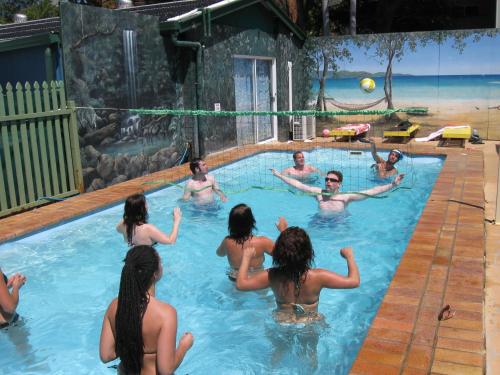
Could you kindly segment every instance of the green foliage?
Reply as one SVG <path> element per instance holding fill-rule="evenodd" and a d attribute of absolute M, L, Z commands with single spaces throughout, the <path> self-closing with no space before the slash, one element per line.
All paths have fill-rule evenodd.
<path fill-rule="evenodd" d="M 59 14 L 59 8 L 52 4 L 50 0 L 42 0 L 37 3 L 30 6 L 24 9 L 23 12 L 28 18 L 28 20 L 33 20 L 53 17 L 57 17 Z"/>

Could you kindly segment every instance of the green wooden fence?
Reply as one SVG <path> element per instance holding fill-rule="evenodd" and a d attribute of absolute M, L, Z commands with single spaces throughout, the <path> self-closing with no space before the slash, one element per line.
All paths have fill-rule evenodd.
<path fill-rule="evenodd" d="M 43 82 L 41 86 L 36 82 L 31 86 L 28 82 L 24 86 L 18 82 L 15 89 L 9 83 L 3 89 L 0 85 L 0 218 L 11 213 L 83 192 L 83 182 L 74 103 L 66 100 L 63 82 Z"/>

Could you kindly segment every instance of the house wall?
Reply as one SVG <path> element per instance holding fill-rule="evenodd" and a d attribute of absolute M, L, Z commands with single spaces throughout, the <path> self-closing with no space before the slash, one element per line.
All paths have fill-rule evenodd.
<path fill-rule="evenodd" d="M 68 99 L 74 100 L 78 109 L 78 121 L 84 180 L 87 191 L 94 190 L 175 165 L 182 151 L 183 130 L 179 126 L 178 118 L 137 114 L 127 110 L 141 108 L 172 108 L 178 105 L 177 87 L 173 79 L 168 56 L 169 52 L 159 31 L 159 20 L 155 17 L 115 11 L 93 7 L 64 3 L 61 7 L 61 27 L 65 69 L 65 77 Z M 132 37 L 127 43 L 125 35 L 132 30 Z"/>
<path fill-rule="evenodd" d="M 259 4 L 245 10 L 213 21 L 210 36 L 203 36 L 203 30 L 198 30 L 182 35 L 179 39 L 201 40 L 205 47 L 203 51 L 203 92 L 201 108 L 214 111 L 214 103 L 220 103 L 222 110 L 234 111 L 236 107 L 235 100 L 235 85 L 233 75 L 233 55 L 240 55 L 276 58 L 277 88 L 277 110 L 288 110 L 288 77 L 287 62 L 291 61 L 293 65 L 293 109 L 303 109 L 307 99 L 306 91 L 308 87 L 304 75 L 303 58 L 300 52 L 301 42 L 293 36 L 280 20 L 274 17 Z M 236 117 L 200 117 L 200 128 L 203 152 L 208 153 L 236 146 Z M 194 108 L 195 87 L 194 82 L 195 74 L 194 53 L 192 53 L 184 85 L 184 100 L 185 108 Z M 278 117 L 278 140 L 287 140 L 289 136 L 288 117 Z"/>
<path fill-rule="evenodd" d="M 45 46 L 41 46 L 23 49 L 18 49 L 11 51 L 0 53 L 0 84 L 3 88 L 9 81 L 14 87 L 17 82 L 23 83 L 28 82 L 32 84 L 36 81 L 40 83 L 46 80 L 45 53 Z"/>

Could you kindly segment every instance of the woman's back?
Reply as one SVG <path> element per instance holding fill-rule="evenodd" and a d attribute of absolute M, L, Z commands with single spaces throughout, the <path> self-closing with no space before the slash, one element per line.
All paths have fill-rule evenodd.
<path fill-rule="evenodd" d="M 317 303 L 322 288 L 322 284 L 320 274 L 322 270 L 314 269 L 309 270 L 303 277 L 299 288 L 296 288 L 294 282 L 279 274 L 276 270 L 271 269 L 268 271 L 272 274 L 269 275 L 270 285 L 274 293 L 277 304 L 304 304 L 308 305 Z"/>
<path fill-rule="evenodd" d="M 158 300 L 151 296 L 143 318 L 142 325 L 142 334 L 144 345 L 144 350 L 143 365 L 140 375 L 155 375 L 158 373 L 157 368 L 157 355 L 159 343 L 160 334 L 163 326 L 170 320 L 176 320 L 176 310 L 171 306 Z M 117 299 L 115 299 L 110 306 L 110 321 L 113 332 L 116 332 L 116 321 Z M 129 374 L 121 365 L 120 368 L 119 374 Z"/>
<path fill-rule="evenodd" d="M 221 244 L 225 249 L 229 264 L 234 269 L 239 269 L 243 256 L 243 249 L 246 247 L 251 247 L 255 248 L 255 255 L 250 262 L 250 268 L 256 269 L 262 267 L 264 260 L 264 253 L 272 254 L 274 243 L 272 240 L 264 236 L 252 236 L 242 243 L 238 243 L 236 240 L 226 237 Z"/>

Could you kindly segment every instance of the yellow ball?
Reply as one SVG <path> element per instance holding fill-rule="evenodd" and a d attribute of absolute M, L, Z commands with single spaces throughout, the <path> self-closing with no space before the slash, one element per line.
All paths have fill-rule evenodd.
<path fill-rule="evenodd" d="M 376 87 L 375 82 L 373 79 L 369 78 L 364 78 L 360 80 L 360 89 L 364 91 L 366 93 L 371 93 L 375 88 Z"/>

